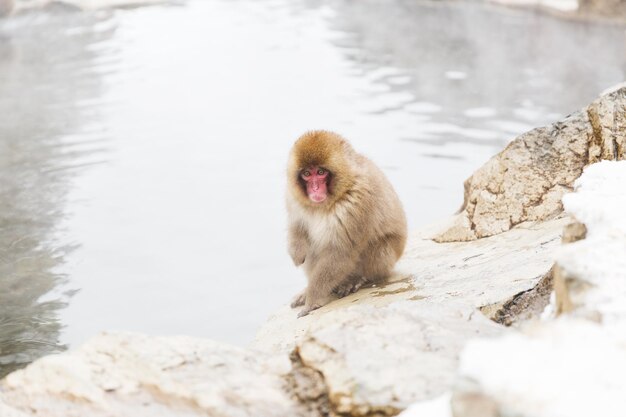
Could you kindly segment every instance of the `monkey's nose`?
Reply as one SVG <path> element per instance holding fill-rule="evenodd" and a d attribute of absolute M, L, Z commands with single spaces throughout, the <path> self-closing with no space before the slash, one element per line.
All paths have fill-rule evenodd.
<path fill-rule="evenodd" d="M 309 186 L 310 190 L 314 191 L 318 191 L 320 187 L 320 181 L 313 179 L 309 184 Z"/>

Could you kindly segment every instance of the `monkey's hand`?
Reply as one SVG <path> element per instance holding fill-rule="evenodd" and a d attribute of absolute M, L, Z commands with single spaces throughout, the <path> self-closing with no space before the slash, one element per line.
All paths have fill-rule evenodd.
<path fill-rule="evenodd" d="M 300 244 L 295 243 L 291 245 L 290 244 L 289 253 L 293 261 L 295 266 L 299 266 L 303 264 L 306 258 L 307 249 L 305 245 L 300 243 Z"/>
<path fill-rule="evenodd" d="M 288 233 L 288 251 L 295 265 L 298 266 L 302 265 L 305 261 L 307 253 L 309 250 L 309 243 L 308 234 L 302 224 L 298 222 L 293 222 L 289 224 Z"/>
<path fill-rule="evenodd" d="M 291 307 L 294 308 L 304 305 L 306 300 L 305 291 L 303 291 L 303 292 L 295 296 L 293 300 L 292 299 Z"/>
<path fill-rule="evenodd" d="M 302 310 L 298 315 L 298 319 L 307 315 L 312 311 L 320 308 L 322 306 L 320 305 L 314 304 L 316 305 L 305 306 Z"/>
<path fill-rule="evenodd" d="M 339 298 L 342 298 L 357 291 L 362 287 L 368 283 L 367 279 L 363 277 L 352 277 L 335 288 L 333 291 Z"/>
<path fill-rule="evenodd" d="M 332 301 L 335 297 L 331 294 L 327 293 L 324 288 L 314 287 L 313 288 L 310 282 L 305 291 L 305 302 L 303 308 L 298 315 L 298 317 L 302 317 L 308 315 L 312 311 L 318 309 Z"/>

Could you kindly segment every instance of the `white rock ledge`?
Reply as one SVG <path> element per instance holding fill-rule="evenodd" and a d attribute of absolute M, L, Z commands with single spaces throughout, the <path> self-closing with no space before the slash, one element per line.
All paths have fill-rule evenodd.
<path fill-rule="evenodd" d="M 302 338 L 309 331 L 324 327 L 346 313 L 349 306 L 374 307 L 379 311 L 399 301 L 410 300 L 417 311 L 425 304 L 438 304 L 445 307 L 449 303 L 454 310 L 468 314 L 483 306 L 504 302 L 519 293 L 533 288 L 550 269 L 554 259 L 554 250 L 560 246 L 560 239 L 563 227 L 572 221 L 568 218 L 564 217 L 540 223 L 525 223 L 505 233 L 471 242 L 437 243 L 428 238 L 432 229 L 417 233 L 409 239 L 407 250 L 397 267 L 397 273 L 384 288 L 367 288 L 323 307 L 306 316 L 297 320 L 297 310 L 285 307 L 269 319 L 258 333 L 251 347 L 265 352 L 290 351 Z"/>

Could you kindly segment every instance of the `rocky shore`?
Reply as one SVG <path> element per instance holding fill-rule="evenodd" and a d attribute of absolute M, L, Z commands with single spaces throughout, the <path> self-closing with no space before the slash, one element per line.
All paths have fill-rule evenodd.
<path fill-rule="evenodd" d="M 626 21 L 626 0 L 486 0 L 486 2 L 507 7 L 534 9 L 548 13 L 559 17 L 571 19 L 588 19 L 621 22 Z M 18 14 L 26 11 L 54 7 L 67 7 L 79 10 L 89 10 L 136 7 L 159 4 L 180 4 L 186 0 L 0 0 L 0 17 L 9 15 Z"/>
<path fill-rule="evenodd" d="M 570 19 L 595 20 L 618 22 L 624 22 L 626 19 L 626 0 L 486 0 L 490 3 L 509 7 L 533 9 L 548 13 L 555 16 Z"/>
<path fill-rule="evenodd" d="M 626 387 L 622 377 L 626 367 L 626 263 L 626 222 L 626 87 L 599 97 L 586 108 L 554 124 L 522 134 L 466 181 L 464 208 L 450 220 L 414 234 L 394 276 L 386 286 L 365 289 L 330 304 L 299 320 L 288 306 L 275 313 L 259 331 L 253 344 L 245 349 L 187 337 L 153 337 L 137 334 L 102 334 L 74 351 L 48 356 L 6 377 L 0 384 L 0 416 L 256 416 L 480 416 L 618 416 L 623 410 Z"/>

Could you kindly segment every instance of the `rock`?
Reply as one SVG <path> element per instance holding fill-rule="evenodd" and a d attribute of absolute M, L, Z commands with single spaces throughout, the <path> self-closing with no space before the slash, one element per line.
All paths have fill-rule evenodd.
<path fill-rule="evenodd" d="M 0 0 L 0 16 L 5 16 L 10 14 L 13 10 L 15 6 L 15 1 L 13 0 Z"/>
<path fill-rule="evenodd" d="M 550 126 L 535 129 L 520 136 L 473 174 L 465 183 L 465 196 L 462 211 L 445 228 L 434 235 L 434 239 L 439 242 L 468 241 L 502 233 L 525 221 L 538 221 L 548 219 L 562 212 L 561 196 L 572 189 L 574 181 L 580 176 L 584 167 L 601 160 L 617 160 L 626 159 L 626 88 L 622 88 L 599 98 L 586 108 Z"/>
<path fill-rule="evenodd" d="M 575 221 L 565 226 L 563 233 L 562 239 L 562 243 L 571 243 L 580 240 L 584 239 L 586 237 L 587 231 L 585 224 Z"/>
<path fill-rule="evenodd" d="M 491 415 L 495 406 L 497 416 L 536 417 L 582 417 L 591 415 L 622 416 L 626 405 L 626 385 L 622 377 L 626 371 L 626 250 L 626 161 L 612 162 L 605 161 L 586 168 L 584 173 L 576 182 L 576 192 L 565 196 L 563 200 L 565 210 L 579 221 L 567 228 L 562 249 L 557 252 L 555 274 L 556 305 L 560 316 L 553 320 L 526 325 L 520 333 L 509 333 L 506 337 L 470 342 L 461 355 L 460 370 L 461 380 L 452 400 L 455 417 L 472 417 L 476 415 Z"/>
<path fill-rule="evenodd" d="M 581 13 L 590 15 L 608 17 L 612 18 L 619 17 L 626 18 L 626 0 L 580 0 L 580 8 Z"/>
<path fill-rule="evenodd" d="M 0 416 L 5 417 L 28 417 L 28 415 L 19 411 L 14 408 L 7 405 L 2 402 L 1 397 L 0 399 Z"/>
<path fill-rule="evenodd" d="M 66 353 L 44 357 L 22 370 L 16 371 L 3 380 L 1 386 L 0 401 L 29 415 L 44 415 L 48 417 L 147 416 L 300 416 L 304 412 L 286 393 L 282 374 L 289 370 L 289 362 L 278 363 L 243 349 L 187 337 L 152 337 L 135 334 L 102 334 L 72 353 Z"/>
<path fill-rule="evenodd" d="M 550 300 L 550 296 L 553 290 L 553 283 L 554 267 L 544 275 L 534 287 L 528 290 L 520 292 L 504 303 L 498 303 L 481 307 L 480 311 L 488 317 L 498 323 L 506 326 L 510 326 L 519 322 L 524 322 L 539 317 L 548 305 Z"/>
<path fill-rule="evenodd" d="M 415 402 L 429 400 L 450 390 L 455 382 L 458 355 L 467 341 L 478 336 L 498 335 L 506 329 L 488 320 L 476 309 L 484 305 L 503 304 L 530 290 L 545 279 L 553 263 L 554 250 L 559 247 L 561 231 L 571 220 L 566 217 L 537 224 L 527 223 L 505 233 L 476 241 L 439 244 L 427 238 L 429 231 L 417 234 L 410 239 L 407 251 L 398 266 L 398 273 L 387 286 L 368 288 L 331 303 L 303 318 L 296 318 L 297 310 L 286 308 L 277 313 L 261 328 L 252 348 L 269 353 L 291 352 L 294 371 L 291 380 L 296 382 L 296 396 L 306 403 L 315 403 L 320 415 L 329 409 L 332 415 L 366 416 L 373 415 L 394 415 Z M 523 314 L 524 307 L 519 304 L 519 313 Z"/>
<path fill-rule="evenodd" d="M 335 415 L 366 416 L 374 415 L 393 416 L 415 401 L 430 399 L 448 390 L 454 381 L 458 353 L 469 338 L 499 334 L 500 328 L 473 309 L 437 303 L 403 301 L 381 309 L 368 306 L 347 307 L 341 315 L 322 315 L 296 349 L 297 360 L 308 368 L 316 370 L 321 376 L 326 387 L 330 408 Z"/>
<path fill-rule="evenodd" d="M 590 138 L 589 149 L 588 164 L 594 163 L 604 160 L 621 160 L 626 159 L 626 137 L 624 133 L 626 130 L 626 87 L 603 96 L 591 104 L 587 109 L 589 120 L 593 130 L 593 134 Z"/>
<path fill-rule="evenodd" d="M 452 416 L 479 417 L 500 417 L 497 405 L 494 400 L 480 393 L 470 392 L 456 393 L 451 405 Z"/>

